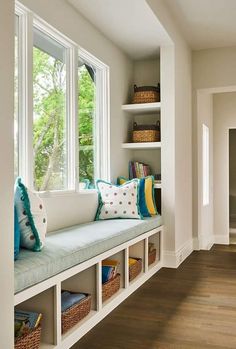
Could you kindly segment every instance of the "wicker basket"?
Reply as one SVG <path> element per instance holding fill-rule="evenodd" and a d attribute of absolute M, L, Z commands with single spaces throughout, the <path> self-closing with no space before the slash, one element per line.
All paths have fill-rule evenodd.
<path fill-rule="evenodd" d="M 91 295 L 87 294 L 86 297 L 77 304 L 74 305 L 65 311 L 61 313 L 61 322 L 62 334 L 69 330 L 71 328 L 75 325 L 86 316 L 88 315 L 91 309 Z"/>
<path fill-rule="evenodd" d="M 137 85 L 134 85 L 134 96 L 132 102 L 133 103 L 148 103 L 159 102 L 160 100 L 160 84 L 156 85 L 158 86 L 143 86 L 137 87 Z"/>
<path fill-rule="evenodd" d="M 120 288 L 120 274 L 117 274 L 116 276 L 102 285 L 102 299 L 103 303 L 105 301 L 115 294 Z"/>
<path fill-rule="evenodd" d="M 153 251 L 149 252 L 148 257 L 148 265 L 149 265 L 153 264 L 156 260 L 157 251 L 155 248 Z"/>
<path fill-rule="evenodd" d="M 38 327 L 29 332 L 29 333 L 24 335 L 20 337 L 15 340 L 15 344 L 14 348 L 17 349 L 39 349 L 40 345 L 41 333 L 41 326 L 38 326 Z"/>
<path fill-rule="evenodd" d="M 134 121 L 133 127 L 132 140 L 134 143 L 151 142 L 159 142 L 160 140 L 160 127 L 158 123 L 155 125 L 139 125 L 135 122 Z"/>
<path fill-rule="evenodd" d="M 129 267 L 129 281 L 131 281 L 137 277 L 142 271 L 142 259 L 134 258 L 138 261 L 130 266 Z"/>

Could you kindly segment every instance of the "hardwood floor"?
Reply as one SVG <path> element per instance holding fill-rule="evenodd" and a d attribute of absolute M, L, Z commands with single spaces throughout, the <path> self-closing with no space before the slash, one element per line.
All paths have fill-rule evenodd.
<path fill-rule="evenodd" d="M 193 252 L 189 258 L 177 269 L 163 269 L 145 284 L 84 337 L 80 341 L 74 348 L 83 349 L 201 349 L 217 349 L 236 348 L 236 245 L 228 246 L 216 245 L 209 251 Z"/>

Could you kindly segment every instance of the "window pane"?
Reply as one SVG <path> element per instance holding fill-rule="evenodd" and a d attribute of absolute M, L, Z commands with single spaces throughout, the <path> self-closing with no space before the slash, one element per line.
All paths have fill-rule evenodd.
<path fill-rule="evenodd" d="M 65 59 L 66 53 L 66 49 L 57 42 L 37 29 L 34 29 L 33 66 L 33 97 L 34 107 L 33 130 L 34 164 L 34 186 L 37 191 L 52 190 L 62 190 L 68 188 L 67 161 L 66 117 L 66 64 Z"/>
<path fill-rule="evenodd" d="M 15 52 L 14 50 L 15 55 L 15 59 L 14 80 L 14 172 L 15 178 L 18 176 L 19 172 L 19 139 L 18 135 L 19 115 L 19 20 L 18 16 L 15 16 Z"/>
<path fill-rule="evenodd" d="M 209 204 L 209 180 L 210 182 L 209 173 L 209 128 L 205 125 L 203 123 L 203 205 L 205 206 Z"/>
<path fill-rule="evenodd" d="M 88 179 L 92 187 L 96 176 L 97 165 L 96 167 L 98 148 L 98 144 L 97 139 L 99 135 L 98 125 L 96 125 L 96 71 L 94 67 L 87 63 L 80 61 L 78 70 L 79 96 L 79 166 L 79 177 L 80 187 L 83 188 Z"/>

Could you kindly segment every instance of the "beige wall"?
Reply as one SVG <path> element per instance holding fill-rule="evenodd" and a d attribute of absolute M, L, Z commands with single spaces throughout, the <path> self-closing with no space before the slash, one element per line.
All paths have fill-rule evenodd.
<path fill-rule="evenodd" d="M 201 187 L 199 186 L 198 169 L 198 162 L 201 155 L 200 143 L 198 141 L 199 118 L 198 113 L 199 99 L 198 101 L 199 92 L 203 92 L 211 94 L 226 92 L 235 91 L 236 79 L 236 47 L 231 47 L 229 48 L 221 48 L 197 51 L 193 52 L 192 57 L 193 94 L 193 232 L 196 240 L 201 233 L 201 227 L 199 224 L 200 211 L 199 213 L 199 197 L 201 197 Z M 216 242 L 227 243 L 228 239 L 225 235 L 225 226 L 223 231 L 219 231 L 220 227 L 216 227 L 214 223 L 214 241 Z M 215 184 L 214 194 L 218 193 L 218 188 L 222 185 L 218 181 L 217 185 Z M 209 225 L 213 217 L 209 216 Z M 213 111 L 213 112 L 215 121 L 215 111 Z M 214 153 L 216 153 L 216 149 L 214 147 Z"/>
<path fill-rule="evenodd" d="M 148 3 L 166 30 L 170 38 L 170 45 L 161 48 L 161 80 L 162 110 L 162 171 L 163 193 L 163 217 L 166 228 L 164 240 L 167 258 L 170 262 L 174 260 L 177 264 L 191 252 L 192 246 L 192 141 L 192 120 L 191 116 L 192 112 L 191 76 L 192 72 L 191 63 L 191 52 L 172 16 L 166 7 L 165 1 L 161 0 L 147 0 Z"/>
<path fill-rule="evenodd" d="M 236 129 L 233 129 L 229 130 L 229 184 L 230 204 L 230 217 L 234 219 L 236 218 Z M 234 110 L 235 115 L 236 114 L 236 110 Z"/>
<path fill-rule="evenodd" d="M 211 246 L 213 239 L 213 172 L 213 97 L 211 93 L 199 92 L 198 94 L 197 117 L 198 117 L 197 136 L 199 148 L 198 157 L 198 176 L 197 174 L 199 191 L 198 194 L 198 238 L 197 247 L 201 249 L 206 249 Z M 202 155 L 203 151 L 202 145 L 203 141 L 202 133 L 203 123 L 209 128 L 209 146 L 210 150 L 209 155 L 209 162 L 210 160 L 209 168 L 210 174 L 209 183 L 210 187 L 209 204 L 205 206 L 203 206 L 203 164 L 203 159 Z"/>
<path fill-rule="evenodd" d="M 14 175 L 13 158 L 14 154 L 13 150 L 14 124 L 13 115 L 14 111 L 13 106 L 13 99 L 14 83 L 13 79 L 14 59 L 14 2 L 10 0 L 1 3 L 0 18 L 0 78 L 0 103 L 1 107 L 0 126 L 0 161 L 1 165 L 0 178 L 1 183 L 0 190 L 0 214 L 1 222 L 0 245 L 0 278 L 1 282 L 0 293 L 0 320 L 1 324 L 0 329 L 0 348 L 13 349 L 14 333 L 13 310 L 14 299 L 13 278 L 13 210 L 13 190 L 14 182 L 13 173 Z"/>
<path fill-rule="evenodd" d="M 232 93 L 223 93 L 214 95 L 213 103 L 214 109 L 214 181 L 215 185 L 214 196 L 214 232 L 223 242 L 227 242 L 229 235 L 229 128 L 236 128 L 236 92 Z"/>
<path fill-rule="evenodd" d="M 94 55 L 110 67 L 110 122 L 111 154 L 110 158 L 111 166 L 111 179 L 115 180 L 118 175 L 127 175 L 128 169 L 128 162 L 130 158 L 130 151 L 121 149 L 121 144 L 128 128 L 128 119 L 125 118 L 121 110 L 121 105 L 129 101 L 133 79 L 133 64 L 129 58 L 109 40 L 103 36 L 100 32 L 72 7 L 63 0 L 42 0 L 38 1 L 32 0 L 22 0 L 22 3 L 54 27 L 85 49 Z M 48 210 L 48 216 L 49 231 L 62 227 L 77 223 L 81 223 L 94 219 L 97 205 L 97 194 L 86 194 L 67 197 L 59 196 L 55 198 L 45 198 L 44 200 Z M 70 200 L 74 203 L 73 205 L 67 204 Z"/>

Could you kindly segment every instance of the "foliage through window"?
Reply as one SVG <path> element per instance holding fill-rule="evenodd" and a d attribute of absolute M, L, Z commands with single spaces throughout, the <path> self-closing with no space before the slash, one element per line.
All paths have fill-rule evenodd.
<path fill-rule="evenodd" d="M 34 160 L 34 188 L 39 191 L 67 189 L 67 156 L 66 151 L 67 147 L 66 140 L 66 72 L 65 55 L 66 49 L 59 44 L 35 28 L 34 33 L 33 64 L 33 87 L 34 113 L 33 136 Z"/>
<path fill-rule="evenodd" d="M 85 182 L 87 179 L 92 185 L 94 184 L 96 163 L 96 155 L 95 151 L 97 146 L 96 141 L 96 135 L 95 131 L 96 127 L 96 70 L 90 65 L 82 61 L 80 61 L 78 72 L 78 80 L 79 102 L 79 123 L 78 121 L 79 128 L 78 132 L 79 136 L 79 182 Z"/>

